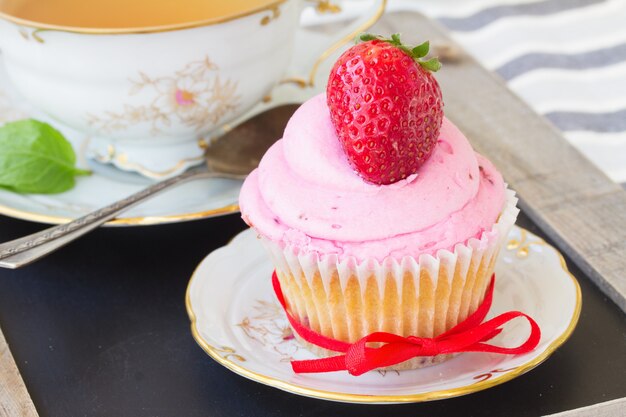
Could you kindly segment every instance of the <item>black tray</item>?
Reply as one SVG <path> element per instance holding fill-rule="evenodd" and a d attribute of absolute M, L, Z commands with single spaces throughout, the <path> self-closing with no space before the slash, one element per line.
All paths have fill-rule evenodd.
<path fill-rule="evenodd" d="M 250 381 L 232 373 L 210 359 L 192 339 L 184 302 L 186 286 L 193 270 L 206 254 L 225 243 L 245 227 L 237 214 L 225 217 L 189 223 L 146 227 L 101 229 L 36 264 L 17 271 L 0 270 L 0 324 L 40 416 L 114 416 L 118 417 L 163 416 L 379 416 L 535 416 L 562 411 L 626 396 L 626 316 L 568 261 L 569 268 L 579 280 L 583 294 L 583 308 L 579 324 L 571 339 L 543 364 L 519 378 L 479 393 L 435 402 L 387 406 L 343 404 L 301 397 Z M 0 242 L 38 231 L 42 226 L 0 216 Z M 517 223 L 542 236 L 523 214 Z"/>

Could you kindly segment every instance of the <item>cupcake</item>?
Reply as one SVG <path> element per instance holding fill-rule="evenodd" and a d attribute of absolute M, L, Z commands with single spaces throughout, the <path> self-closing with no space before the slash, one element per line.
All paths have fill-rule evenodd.
<path fill-rule="evenodd" d="M 427 53 L 428 43 L 407 49 L 395 35 L 389 40 L 370 37 L 343 54 L 332 70 L 327 91 L 305 102 L 292 116 L 281 139 L 271 147 L 243 185 L 239 201 L 243 219 L 257 232 L 272 259 L 290 314 L 302 325 L 332 339 L 353 343 L 367 335 L 379 331 L 403 336 L 436 337 L 466 319 L 481 304 L 492 275 L 499 250 L 518 214 L 514 193 L 508 190 L 499 172 L 487 159 L 474 152 L 466 137 L 443 115 L 440 89 L 430 71 L 438 68 L 438 62 L 419 60 Z M 391 369 L 411 369 L 440 362 L 451 355 L 417 357 L 396 365 Z M 322 357 L 337 354 L 309 344 L 307 348 Z"/>

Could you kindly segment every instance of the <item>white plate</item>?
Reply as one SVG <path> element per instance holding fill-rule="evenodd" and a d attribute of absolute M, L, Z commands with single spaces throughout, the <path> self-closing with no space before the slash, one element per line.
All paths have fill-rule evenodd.
<path fill-rule="evenodd" d="M 252 380 L 300 395 L 336 401 L 360 403 L 393 403 L 427 401 L 468 394 L 500 384 L 528 371 L 541 363 L 567 339 L 576 325 L 581 310 L 581 295 L 578 283 L 568 271 L 560 253 L 535 235 L 517 227 L 511 232 L 507 246 L 503 249 L 496 267 L 497 277 L 493 304 L 489 317 L 511 310 L 519 310 L 531 315 L 541 327 L 541 341 L 534 351 L 521 355 L 501 355 L 486 353 L 465 353 L 441 364 L 417 370 L 398 372 L 373 371 L 355 378 L 346 372 L 295 375 L 289 364 L 290 359 L 304 359 L 315 357 L 291 338 L 287 321 L 272 292 L 271 279 L 272 265 L 252 230 L 243 231 L 229 244 L 211 253 L 202 261 L 191 278 L 187 292 L 186 303 L 193 335 L 200 346 L 215 360 L 229 369 Z M 527 338 L 528 326 L 521 320 L 507 324 L 503 333 L 493 339 L 492 343 L 512 346 Z"/>

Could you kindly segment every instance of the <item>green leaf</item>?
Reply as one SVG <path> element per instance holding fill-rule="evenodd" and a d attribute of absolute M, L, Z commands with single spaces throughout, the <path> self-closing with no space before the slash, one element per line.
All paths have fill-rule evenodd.
<path fill-rule="evenodd" d="M 74 177 L 78 175 L 88 175 L 89 171 L 82 170 L 75 167 L 76 156 L 71 145 L 61 133 L 48 124 L 30 119 L 5 124 L 0 130 L 0 187 L 21 193 L 33 193 L 50 194 L 64 192 L 74 187 L 75 183 Z"/>
<path fill-rule="evenodd" d="M 421 58 L 427 55 L 429 51 L 429 41 L 427 41 L 417 46 L 412 49 L 412 53 L 415 58 Z"/>
<path fill-rule="evenodd" d="M 430 71 L 434 72 L 438 71 L 441 67 L 441 63 L 439 62 L 438 58 L 433 58 L 427 61 L 420 61 L 419 64 L 424 68 Z"/>
<path fill-rule="evenodd" d="M 395 45 L 399 45 L 401 44 L 400 35 L 397 33 L 391 35 L 392 43 L 397 44 Z"/>
<path fill-rule="evenodd" d="M 364 42 L 365 42 L 377 39 L 378 37 L 372 34 L 366 33 L 362 33 L 359 37 L 360 40 Z"/>

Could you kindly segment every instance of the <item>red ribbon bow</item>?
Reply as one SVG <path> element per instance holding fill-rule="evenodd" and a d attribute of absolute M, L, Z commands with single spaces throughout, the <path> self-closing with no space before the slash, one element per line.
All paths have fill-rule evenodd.
<path fill-rule="evenodd" d="M 304 340 L 314 345 L 344 354 L 325 358 L 309 360 L 291 361 L 292 367 L 295 373 L 315 373 L 347 370 L 351 374 L 357 376 L 374 369 L 395 365 L 418 356 L 435 356 L 441 354 L 468 352 L 489 352 L 503 354 L 519 354 L 528 352 L 534 349 L 540 341 L 541 334 L 539 326 L 530 316 L 518 311 L 506 312 L 483 323 L 492 303 L 495 278 L 495 273 L 492 277 L 484 299 L 478 309 L 465 320 L 448 331 L 433 338 L 425 338 L 412 336 L 406 337 L 384 332 L 377 332 L 367 335 L 353 344 L 326 337 L 299 323 L 288 311 L 276 272 L 272 276 L 272 282 L 275 293 L 286 314 L 293 329 Z M 523 317 L 527 319 L 531 327 L 530 335 L 524 343 L 517 347 L 510 348 L 484 344 L 502 331 L 500 326 L 517 317 Z M 373 348 L 366 345 L 370 343 L 384 343 L 379 347 Z"/>

